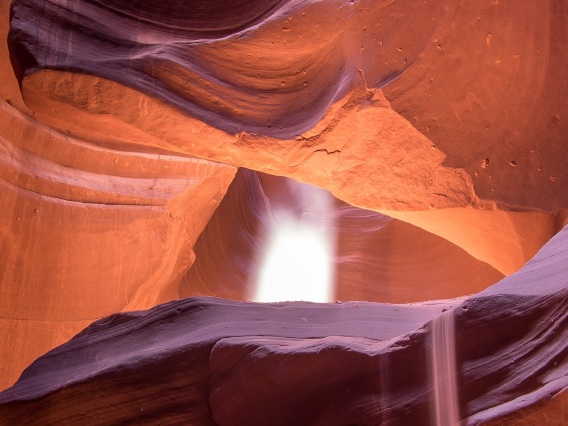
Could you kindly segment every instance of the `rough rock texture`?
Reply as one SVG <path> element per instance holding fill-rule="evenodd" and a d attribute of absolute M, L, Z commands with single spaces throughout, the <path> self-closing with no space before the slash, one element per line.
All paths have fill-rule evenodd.
<path fill-rule="evenodd" d="M 557 210 L 566 206 L 568 188 L 563 156 L 567 103 L 563 101 L 566 91 L 566 16 L 562 1 L 530 2 L 502 5 L 494 0 L 434 2 L 394 1 L 307 1 L 235 3 L 225 9 L 215 2 L 195 14 L 187 14 L 192 4 L 149 2 L 132 7 L 128 1 L 73 0 L 64 3 L 34 0 L 14 1 L 10 41 L 13 62 L 21 80 L 24 99 L 42 122 L 99 144 L 158 147 L 289 177 L 324 187 L 349 204 L 385 212 L 422 211 L 398 217 L 443 237 L 507 275 L 519 269 L 558 229 L 553 226 Z M 428 209 L 447 209 L 452 232 L 442 232 Z M 520 218 L 509 215 L 510 210 L 538 209 Z M 220 13 L 216 32 L 208 13 Z"/>
<path fill-rule="evenodd" d="M 200 159 L 172 155 L 168 153 L 154 154 L 121 151 L 92 145 L 57 132 L 26 114 L 12 71 L 3 67 L 8 64 L 6 44 L 1 44 L 3 57 L 0 78 L 3 84 L 0 102 L 0 257 L 0 389 L 13 384 L 23 369 L 37 357 L 67 340 L 94 320 L 122 310 L 145 309 L 178 297 L 177 286 L 194 259 L 192 246 L 224 194 L 237 168 Z M 2 2 L 0 27 L 4 36 L 8 33 L 8 3 Z"/>
<path fill-rule="evenodd" d="M 392 425 L 430 424 L 432 389 L 428 371 L 431 319 L 450 306 L 454 306 L 460 418 L 468 425 L 483 424 L 524 409 L 530 412 L 543 406 L 530 407 L 539 401 L 560 395 L 548 405 L 564 407 L 562 392 L 568 388 L 568 289 L 568 228 L 552 239 L 523 269 L 473 297 L 412 305 L 387 305 L 363 302 L 336 304 L 283 303 L 279 304 L 255 304 L 200 297 L 171 302 L 146 311 L 117 314 L 94 323 L 70 341 L 35 361 L 24 373 L 16 385 L 0 394 L 0 424 L 130 424 L 137 421 L 142 424 L 281 425 L 374 425 L 386 421 Z"/>
<path fill-rule="evenodd" d="M 566 45 L 567 17 L 564 1 L 519 1 L 503 5 L 492 0 L 433 2 L 359 0 L 355 2 L 331 1 L 252 1 L 245 8 L 240 1 L 223 8 L 220 2 L 208 2 L 206 8 L 188 3 L 150 1 L 132 6 L 128 0 L 47 2 L 36 0 L 19 0 L 14 3 L 11 41 L 22 77 L 41 69 L 76 70 L 119 82 L 163 100 L 194 117 L 230 133 L 257 133 L 280 139 L 291 139 L 315 127 L 330 105 L 342 98 L 362 71 L 368 88 L 382 87 L 395 109 L 421 131 L 449 158 L 446 162 L 451 168 L 463 168 L 473 177 L 475 171 L 483 174 L 473 181 L 480 196 L 514 205 L 554 210 L 567 199 L 566 168 L 559 155 L 566 129 Z M 71 104 L 79 102 L 64 91 L 58 95 L 49 85 L 59 81 L 59 89 L 81 77 L 74 75 L 40 79 L 47 91 Z M 96 113 L 107 82 L 99 85 L 81 108 Z M 344 149 L 315 140 L 307 144 L 331 152 Z M 205 154 L 203 134 L 193 138 L 197 154 Z M 235 20 L 243 14 L 248 17 L 240 25 L 224 24 L 228 14 Z M 199 32 L 212 25 L 212 13 L 216 15 L 217 32 Z M 412 165 L 435 163 L 440 153 Z M 393 115 L 386 112 L 360 110 L 359 114 Z M 539 193 L 525 193 L 528 186 L 541 186 Z M 386 169 L 390 162 L 385 157 L 381 163 Z"/>
<path fill-rule="evenodd" d="M 565 425 L 568 419 L 568 391 L 564 392 L 550 399 L 543 400 L 527 408 L 522 409 L 511 414 L 486 422 L 484 426 L 531 426 L 536 425 L 559 426 Z"/>
<path fill-rule="evenodd" d="M 568 65 L 568 46 L 565 41 L 568 34 L 567 2 L 561 0 L 541 1 L 536 0 L 505 2 L 485 0 L 481 1 L 449 1 L 444 5 L 445 14 L 438 22 L 435 32 L 418 59 L 383 89 L 393 108 L 429 137 L 447 156 L 444 163 L 447 167 L 462 167 L 472 177 L 475 190 L 479 197 L 516 205 L 528 206 L 551 210 L 568 200 L 566 156 L 564 139 L 568 130 L 568 81 L 565 76 Z"/>
<path fill-rule="evenodd" d="M 12 325 L 9 333 L 13 338 L 26 333 L 27 321 L 38 321 L 49 328 L 49 322 L 65 323 L 62 330 L 70 330 L 71 322 L 78 322 L 72 333 L 64 332 L 66 339 L 85 326 L 85 322 L 122 310 L 147 308 L 177 297 L 177 284 L 193 260 L 192 246 L 222 197 L 235 172 L 234 167 L 215 164 L 200 160 L 137 154 L 106 150 L 96 150 L 57 135 L 0 101 L 0 190 L 2 201 L 0 212 L 0 231 L 2 236 L 0 267 L 3 272 L 0 279 L 0 316 Z M 7 358 L 14 358 L 20 369 L 39 354 L 33 347 L 39 343 L 31 335 L 26 341 L 25 357 L 13 352 L 10 345 L 3 345 L 2 381 L 14 380 L 18 370 Z M 50 161 L 49 156 L 57 145 L 59 157 Z M 124 165 L 130 162 L 133 166 L 127 171 Z M 117 174 L 109 170 L 113 164 Z M 75 161 L 66 161 L 66 154 Z M 81 150 L 79 156 L 72 150 Z"/>
<path fill-rule="evenodd" d="M 183 279 L 179 289 L 180 296 L 214 295 L 235 300 L 255 300 L 258 277 L 265 258 L 270 249 L 271 237 L 283 224 L 278 221 L 280 216 L 294 217 L 298 224 L 326 231 L 334 238 L 335 244 L 331 260 L 335 268 L 334 290 L 335 298 L 341 300 L 362 300 L 389 303 L 408 303 L 426 300 L 445 299 L 476 293 L 502 279 L 503 275 L 486 263 L 477 260 L 457 246 L 422 229 L 379 213 L 353 207 L 335 198 L 324 190 L 286 178 L 260 174 L 260 180 L 254 171 L 239 169 L 225 196 L 195 244 L 196 260 Z M 326 211 L 321 214 L 317 200 L 327 196 Z"/>

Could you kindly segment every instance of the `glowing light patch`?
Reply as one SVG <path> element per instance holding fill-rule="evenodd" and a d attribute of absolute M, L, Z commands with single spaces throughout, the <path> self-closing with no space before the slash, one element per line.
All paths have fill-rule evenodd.
<path fill-rule="evenodd" d="M 312 229 L 303 224 L 292 222 L 278 228 L 273 238 L 273 242 L 260 275 L 255 301 L 262 302 L 296 301 L 327 302 L 332 301 L 333 294 L 332 271 L 332 250 L 333 246 L 324 232 Z"/>

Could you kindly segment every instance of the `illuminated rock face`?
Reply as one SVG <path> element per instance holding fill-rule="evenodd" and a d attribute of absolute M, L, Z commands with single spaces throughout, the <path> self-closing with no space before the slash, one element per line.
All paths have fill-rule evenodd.
<path fill-rule="evenodd" d="M 247 13 L 248 28 L 230 25 L 222 31 L 236 31 L 229 36 L 203 35 L 194 25 L 198 15 L 187 15 L 187 5 L 149 2 L 137 6 L 134 15 L 129 2 L 93 2 L 79 0 L 57 3 L 20 0 L 13 2 L 10 39 L 13 62 L 21 79 L 23 97 L 40 121 L 96 144 L 152 150 L 156 147 L 280 175 L 327 188 L 337 197 L 356 206 L 382 211 L 441 236 L 507 275 L 519 269 L 559 228 L 554 224 L 558 209 L 567 208 L 566 169 L 563 164 L 566 104 L 560 101 L 567 89 L 562 82 L 566 47 L 556 42 L 565 26 L 553 3 L 524 2 L 513 10 L 491 1 L 418 4 L 413 2 L 379 3 L 373 0 L 280 3 L 263 12 L 253 6 Z M 544 209 L 519 216 L 519 210 Z M 522 30 L 516 22 L 527 22 Z M 439 222 L 450 224 L 440 230 Z"/>
<path fill-rule="evenodd" d="M 455 306 L 459 414 L 466 424 L 511 425 L 566 423 L 566 284 L 566 229 L 547 244 L 567 223 L 568 177 L 566 170 L 568 21 L 564 1 L 456 1 L 221 1 L 195 2 L 104 0 L 13 0 L 0 0 L 0 383 L 0 390 L 12 386 L 26 366 L 38 359 L 11 388 L 0 395 L 0 424 L 166 424 L 241 425 L 292 424 L 321 425 L 431 424 L 432 398 L 429 364 L 431 321 L 445 308 Z M 324 305 L 300 303 L 268 305 L 238 302 L 300 298 L 294 293 L 264 293 L 258 289 L 282 280 L 313 290 L 315 279 L 327 278 L 333 287 L 312 300 L 366 300 Z M 310 282 L 300 281 L 314 271 L 291 270 L 297 260 L 303 269 L 327 264 Z M 180 297 L 216 295 L 233 301 L 197 297 L 137 312 Z M 470 298 L 423 303 L 466 295 Z M 105 316 L 65 344 L 76 333 Z M 543 247 L 536 258 L 519 271 Z"/>
<path fill-rule="evenodd" d="M 215 213 L 194 246 L 196 260 L 183 279 L 179 291 L 181 297 L 208 295 L 237 300 L 257 300 L 258 282 L 262 280 L 263 264 L 271 253 L 273 239 L 299 231 L 301 238 L 293 244 L 306 244 L 306 236 L 301 232 L 309 228 L 328 236 L 329 251 L 332 273 L 332 289 L 331 300 L 363 300 L 390 303 L 402 303 L 451 298 L 478 292 L 502 279 L 503 275 L 489 265 L 474 258 L 462 249 L 435 235 L 409 224 L 378 213 L 353 207 L 332 197 L 327 191 L 285 178 L 256 173 L 245 169 L 240 169 Z M 292 283 L 283 282 L 279 288 L 292 286 L 303 279 L 286 273 L 296 258 L 302 264 L 303 256 L 317 262 L 319 255 L 309 256 L 315 247 L 309 247 L 307 252 L 294 247 L 281 247 L 285 252 L 277 255 L 288 260 L 272 279 L 277 282 L 282 276 Z M 296 300 L 285 289 L 279 296 L 265 301 Z M 317 278 L 310 278 L 315 288 Z M 307 281 L 299 285 L 310 285 Z M 308 300 L 322 300 L 315 297 Z"/>
<path fill-rule="evenodd" d="M 95 146 L 57 132 L 18 110 L 15 105 L 26 111 L 18 102 L 16 81 L 11 70 L 3 68 L 3 95 L 10 103 L 0 99 L 0 268 L 0 354 L 0 387 L 4 388 L 14 383 L 23 369 L 37 357 L 67 340 L 94 320 L 122 310 L 146 309 L 177 297 L 180 280 L 193 262 L 192 246 L 223 196 L 236 171 L 235 167 L 198 159 L 168 154 L 135 152 Z M 2 33 L 7 34 L 7 4 L 2 3 Z M 4 45 L 3 65 L 7 64 L 7 53 Z"/>

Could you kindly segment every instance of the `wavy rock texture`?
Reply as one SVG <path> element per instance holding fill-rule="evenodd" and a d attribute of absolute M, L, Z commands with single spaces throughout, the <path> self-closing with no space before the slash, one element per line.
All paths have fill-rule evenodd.
<path fill-rule="evenodd" d="M 460 418 L 470 425 L 479 425 L 531 406 L 538 401 L 560 395 L 568 386 L 568 326 L 567 257 L 568 229 L 552 239 L 522 270 L 473 297 L 412 305 L 386 305 L 373 303 L 317 304 L 302 303 L 256 304 L 197 297 L 171 302 L 146 311 L 118 314 L 94 323 L 70 341 L 37 360 L 24 373 L 16 385 L 0 394 L 0 424 L 75 424 L 182 423 L 221 425 L 375 425 L 386 421 L 393 425 L 428 424 L 433 394 L 427 365 L 431 348 L 431 320 L 453 304 L 455 320 Z"/>
<path fill-rule="evenodd" d="M 196 260 L 184 276 L 179 287 L 179 297 L 204 295 L 217 296 L 234 300 L 254 300 L 258 274 L 267 253 L 270 241 L 268 231 L 273 224 L 271 208 L 255 172 L 241 168 L 237 172 L 222 201 L 194 245 Z"/>
<path fill-rule="evenodd" d="M 26 112 L 11 71 L 2 68 L 3 85 L 2 94 L 9 102 L 0 99 L 0 297 L 0 389 L 14 383 L 23 369 L 39 356 L 67 340 L 94 320 L 122 310 L 145 309 L 178 297 L 177 285 L 194 260 L 192 246 L 223 196 L 236 171 L 234 167 L 181 156 L 120 151 L 92 145 L 52 130 L 19 110 Z M 7 35 L 7 16 L 2 21 L 2 34 Z M 2 3 L 2 18 L 7 10 L 7 4 Z M 8 54 L 4 44 L 2 53 Z M 8 63 L 6 54 L 3 65 Z"/>
<path fill-rule="evenodd" d="M 135 154 L 89 147 L 44 128 L 5 103 L 0 102 L 0 190 L 3 202 L 0 210 L 1 250 L 1 315 L 5 324 L 3 341 L 19 341 L 29 327 L 59 329 L 67 338 L 84 327 L 85 323 L 117 311 L 146 308 L 177 297 L 177 284 L 193 261 L 192 246 L 222 197 L 235 173 L 235 168 L 201 160 L 167 156 Z M 21 348 L 27 355 L 12 351 L 10 343 L 3 345 L 4 357 L 2 376 L 4 384 L 16 379 L 19 370 L 41 353 L 39 348 L 52 347 L 51 338 L 29 336 Z M 55 342 L 62 342 L 59 332 L 53 331 Z M 56 151 L 59 156 L 50 159 Z"/>
<path fill-rule="evenodd" d="M 508 415 L 486 422 L 486 426 L 506 426 L 510 425 L 523 426 L 529 426 L 538 424 L 556 426 L 561 426 L 565 424 L 568 411 L 567 403 L 568 399 L 568 392 L 564 392 L 551 399 L 546 399 L 535 404 L 527 408 L 520 410 Z"/>
<path fill-rule="evenodd" d="M 324 190 L 286 178 L 260 174 L 260 181 L 255 172 L 240 168 L 226 194 L 194 246 L 196 260 L 183 279 L 179 289 L 180 296 L 214 295 L 235 300 L 255 300 L 259 273 L 270 250 L 271 236 L 284 225 L 277 220 L 284 215 L 295 218 L 298 224 L 314 229 L 324 230 L 336 240 L 331 261 L 334 268 L 334 295 L 338 300 L 362 300 L 389 303 L 408 303 L 426 300 L 445 299 L 477 293 L 505 277 L 488 264 L 477 260 L 460 248 L 441 238 L 412 225 L 378 213 L 353 207 L 335 198 Z M 329 202 L 323 215 L 318 215 L 317 200 L 329 196 Z"/>
<path fill-rule="evenodd" d="M 507 275 L 519 269 L 558 229 L 553 226 L 557 209 L 566 208 L 567 188 L 563 159 L 566 111 L 564 79 L 566 46 L 558 42 L 566 28 L 561 2 L 527 2 L 506 6 L 490 1 L 427 3 L 360 0 L 356 2 L 326 1 L 255 2 L 245 8 L 239 3 L 220 9 L 218 33 L 213 30 L 207 13 L 215 13 L 217 2 L 194 8 L 200 12 L 188 14 L 187 4 L 149 2 L 132 7 L 129 2 L 95 2 L 79 0 L 65 2 L 14 1 L 10 38 L 13 61 L 21 79 L 24 99 L 42 122 L 102 145 L 159 147 L 289 177 L 324 187 L 349 204 L 390 213 L 447 239 Z M 429 209 L 447 209 L 452 232 L 440 230 L 438 216 Z M 510 210 L 543 209 L 523 216 L 508 214 Z M 424 211 L 410 215 L 396 213 L 402 210 Z"/>
<path fill-rule="evenodd" d="M 237 300 L 249 299 L 278 214 L 296 215 L 302 223 L 335 232 L 336 298 L 400 303 L 476 293 L 508 274 L 508 278 L 472 297 L 402 306 L 358 302 L 324 305 L 300 303 L 264 305 L 198 297 L 104 318 L 32 364 L 13 387 L 0 394 L 0 424 L 80 424 L 321 425 L 429 424 L 433 393 L 427 366 L 432 322 L 444 308 L 455 307 L 460 417 L 469 425 L 565 424 L 567 416 L 567 230 L 562 231 L 523 267 L 568 221 L 568 175 L 566 171 L 568 8 L 563 0 L 418 2 L 411 0 L 267 0 L 237 1 L 19 0 L 0 0 L 0 342 L 0 389 L 12 384 L 26 365 L 99 318 L 121 311 L 144 309 L 182 296 L 214 294 Z M 336 196 L 322 221 L 315 206 L 296 196 L 301 184 L 250 170 L 283 176 L 325 188 Z"/>

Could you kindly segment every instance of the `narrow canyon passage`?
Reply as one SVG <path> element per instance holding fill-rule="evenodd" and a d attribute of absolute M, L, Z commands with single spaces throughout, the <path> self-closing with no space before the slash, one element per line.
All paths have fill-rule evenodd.
<path fill-rule="evenodd" d="M 184 277 L 180 286 L 180 296 L 211 295 L 237 300 L 257 300 L 259 286 L 266 285 L 283 292 L 278 297 L 264 301 L 306 300 L 310 301 L 361 300 L 391 303 L 407 303 L 429 300 L 453 298 L 477 293 L 503 278 L 503 274 L 448 241 L 414 226 L 379 213 L 351 206 L 333 197 L 328 191 L 285 178 L 240 169 L 215 213 L 194 246 L 196 261 Z M 332 291 L 324 290 L 314 298 L 310 298 L 311 290 L 316 291 L 318 283 L 328 283 Z M 299 296 L 294 297 L 292 292 L 286 299 L 286 288 L 298 285 Z M 272 262 L 276 275 L 268 279 L 270 272 L 265 270 L 266 262 Z M 320 263 L 310 264 L 304 262 L 306 256 Z M 278 246 L 278 238 L 284 238 L 284 246 Z M 294 262 L 302 270 L 293 270 Z M 275 259 L 273 249 L 278 253 Z"/>
<path fill-rule="evenodd" d="M 248 1 L 0 0 L 0 425 L 19 425 L 396 426 L 563 426 L 568 424 L 568 102 L 568 3 L 564 0 L 529 1 L 459 0 L 254 0 Z"/>

